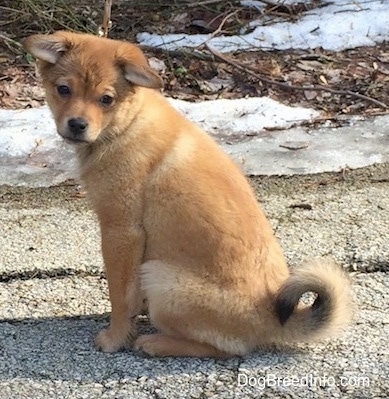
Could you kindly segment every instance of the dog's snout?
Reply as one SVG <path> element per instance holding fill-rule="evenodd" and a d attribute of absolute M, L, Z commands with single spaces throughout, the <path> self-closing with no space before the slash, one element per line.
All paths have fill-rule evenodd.
<path fill-rule="evenodd" d="M 71 118 L 73 119 L 69 119 L 68 124 L 69 130 L 73 135 L 78 136 L 86 132 L 88 127 L 88 122 L 83 118 Z"/>

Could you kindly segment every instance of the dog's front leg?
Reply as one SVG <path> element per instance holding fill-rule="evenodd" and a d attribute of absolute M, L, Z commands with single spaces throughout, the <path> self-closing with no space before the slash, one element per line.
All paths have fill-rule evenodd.
<path fill-rule="evenodd" d="M 142 304 L 142 299 L 140 291 L 139 276 L 139 267 L 142 261 L 144 251 L 145 237 L 143 230 L 139 229 L 135 229 L 127 226 L 123 229 L 116 226 L 101 226 L 102 242 L 102 249 L 105 265 L 107 279 L 112 310 L 110 326 L 106 329 L 101 331 L 96 338 L 96 344 L 103 352 L 114 352 L 130 346 L 135 336 L 135 328 L 133 319 L 140 311 Z"/>

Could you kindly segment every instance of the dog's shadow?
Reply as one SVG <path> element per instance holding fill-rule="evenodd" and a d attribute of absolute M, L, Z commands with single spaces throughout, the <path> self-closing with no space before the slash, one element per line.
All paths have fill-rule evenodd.
<path fill-rule="evenodd" d="M 226 372 L 236 372 L 243 359 L 237 357 L 225 360 L 186 358 L 148 358 L 137 352 L 130 350 L 112 354 L 99 352 L 94 345 L 94 338 L 98 331 L 108 325 L 109 320 L 108 315 L 91 315 L 76 317 L 56 317 L 0 320 L 0 381 L 16 378 L 40 380 L 79 381 L 90 383 L 113 379 L 119 379 L 125 378 L 136 381 L 140 378 L 154 378 L 182 374 L 192 375 L 199 372 L 216 373 L 222 369 Z M 266 352 L 250 354 L 250 360 L 258 359 L 258 365 L 265 361 L 264 366 L 274 365 L 287 362 L 290 357 L 296 355 L 296 350 L 291 350 L 273 353 Z M 155 332 L 146 316 L 140 316 L 137 323 L 139 334 L 143 334 Z"/>

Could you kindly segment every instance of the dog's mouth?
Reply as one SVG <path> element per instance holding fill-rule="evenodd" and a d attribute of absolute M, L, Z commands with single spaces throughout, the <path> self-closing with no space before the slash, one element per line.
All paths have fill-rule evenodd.
<path fill-rule="evenodd" d="M 75 145 L 90 144 L 92 143 L 88 140 L 77 138 L 72 137 L 68 137 L 62 136 L 66 143 Z"/>
<path fill-rule="evenodd" d="M 87 134 L 84 134 L 76 135 L 66 130 L 64 131 L 60 131 L 62 130 L 58 129 L 57 132 L 67 144 L 74 145 L 85 145 L 90 144 L 93 142 Z"/>

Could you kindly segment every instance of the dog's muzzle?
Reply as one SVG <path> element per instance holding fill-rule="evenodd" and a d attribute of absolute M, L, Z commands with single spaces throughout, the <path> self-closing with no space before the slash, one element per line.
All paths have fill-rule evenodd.
<path fill-rule="evenodd" d="M 79 143 L 82 142 L 89 142 L 87 135 L 89 126 L 88 121 L 80 117 L 75 118 L 68 119 L 66 133 L 64 137 L 67 141 Z"/>

